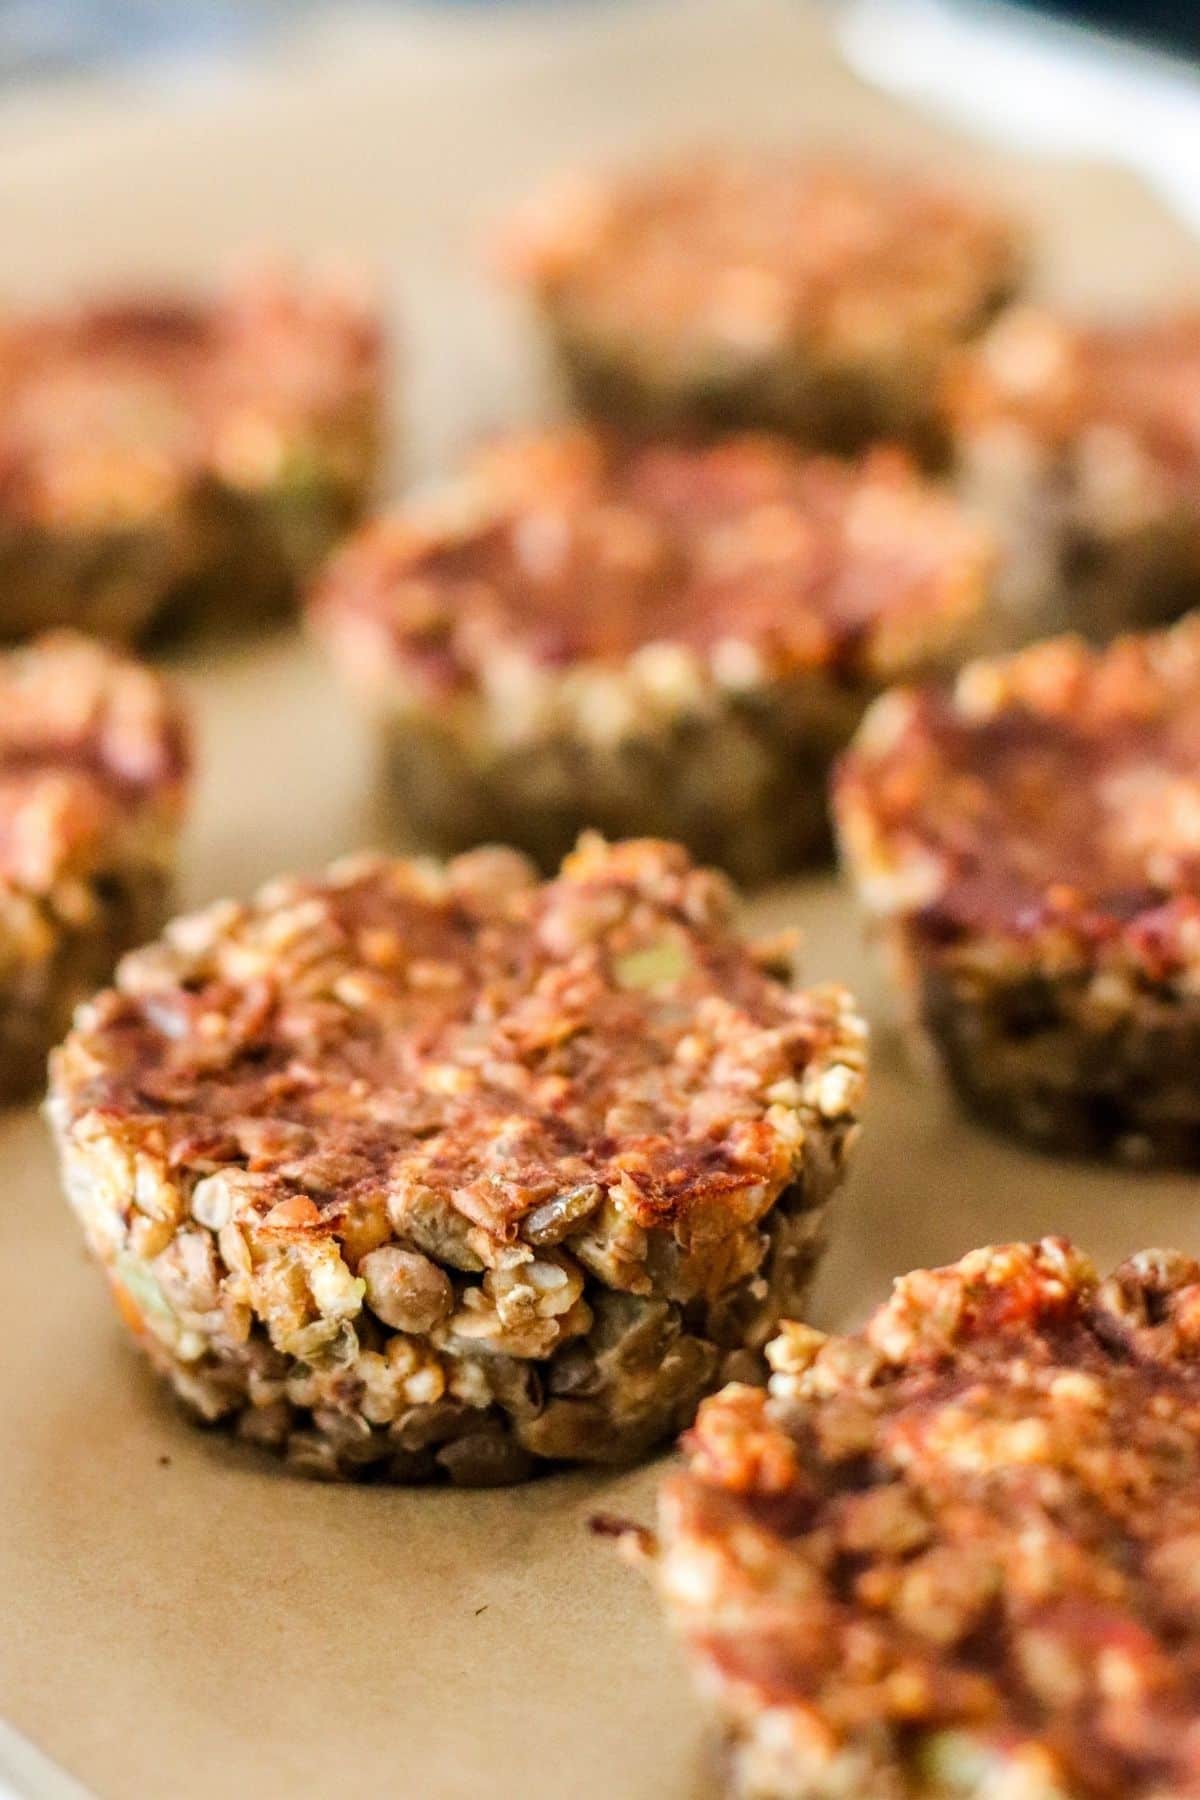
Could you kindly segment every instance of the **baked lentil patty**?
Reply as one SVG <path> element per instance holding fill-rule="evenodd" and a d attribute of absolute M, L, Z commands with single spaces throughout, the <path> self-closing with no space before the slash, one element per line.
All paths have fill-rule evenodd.
<path fill-rule="evenodd" d="M 110 977 L 119 955 L 156 933 L 165 915 L 189 768 L 187 734 L 179 703 L 159 675 L 75 633 L 60 632 L 0 655 L 0 1102 L 18 1098 L 43 1085 L 46 1055 L 66 1029 L 74 1007 Z"/>
<path fill-rule="evenodd" d="M 804 454 L 778 438 L 739 436 L 700 448 L 676 443 L 624 449 L 599 434 L 577 431 L 504 441 L 478 457 L 460 482 L 369 526 L 335 558 L 314 596 L 310 616 L 355 688 L 386 724 L 400 808 L 420 840 L 444 850 L 502 838 L 553 867 L 586 825 L 613 835 L 667 835 L 750 882 L 793 867 L 829 845 L 825 789 L 830 756 L 846 742 L 870 697 L 889 681 L 962 660 L 973 646 L 988 596 L 991 540 L 898 451 L 881 451 L 852 466 Z"/>
<path fill-rule="evenodd" d="M 864 1028 L 844 990 L 795 991 L 772 972 L 781 949 L 745 947 L 731 929 L 731 890 L 671 845 L 589 840 L 547 884 L 514 852 L 489 849 L 444 865 L 362 858 L 175 923 L 160 944 L 124 961 L 115 987 L 86 1008 L 54 1061 L 50 1109 L 69 1195 L 135 1338 L 195 1413 L 287 1450 L 293 1464 L 315 1474 L 479 1483 L 514 1480 L 547 1461 L 628 1461 L 689 1421 L 698 1398 L 731 1368 L 752 1371 L 778 1318 L 800 1303 L 821 1247 L 823 1215 L 854 1135 L 864 1069 Z"/>
<path fill-rule="evenodd" d="M 669 1478 L 661 1498 L 658 1576 L 667 1607 L 730 1733 L 732 1790 L 754 1800 L 1179 1800 L 1200 1793 L 1200 1262 L 1172 1251 L 1144 1251 L 1100 1284 L 1089 1260 L 1060 1238 L 975 1251 L 951 1268 L 907 1274 L 858 1334 L 828 1338 L 804 1325 L 787 1325 L 769 1347 L 770 1393 L 734 1384 L 704 1403 L 685 1444 L 686 1470 Z"/>
<path fill-rule="evenodd" d="M 1049 1147 L 1123 1155 L 1134 1161 L 1192 1164 L 1200 1159 L 1200 617 L 1192 616 L 1166 632 L 1121 638 L 1102 651 L 1069 637 L 966 669 L 952 695 L 916 690 L 888 695 L 867 718 L 836 779 L 835 804 L 844 856 L 871 919 L 881 927 L 913 1012 L 967 1102 L 980 1114 Z"/>
<path fill-rule="evenodd" d="M 618 174 L 568 177 L 533 198 L 515 217 L 501 239 L 501 264 L 534 298 L 576 394 L 585 406 L 625 428 L 762 427 L 786 430 L 819 447 L 846 450 L 895 435 L 927 450 L 937 438 L 937 385 L 947 352 L 976 333 L 1019 285 L 1023 263 L 1021 234 L 999 209 L 910 170 L 778 152 L 690 156 Z"/>
<path fill-rule="evenodd" d="M 1200 601 L 1200 310 L 1118 324 L 1083 324 L 1040 309 L 1019 306 L 1000 318 L 985 336 L 953 361 L 946 379 L 946 412 L 964 496 L 989 519 L 1006 550 L 994 617 L 1011 643 L 1070 629 L 1102 640 L 1122 629 L 1162 625 Z"/>
<path fill-rule="evenodd" d="M 230 624 L 258 618 L 282 606 L 341 530 L 359 517 L 378 462 L 382 369 L 379 325 L 363 295 L 344 279 L 295 280 L 259 273 L 211 299 L 130 295 L 57 313 L 10 317 L 0 329 L 0 635 L 17 636 L 51 625 L 73 625 L 125 640 L 165 617 L 203 615 Z"/>

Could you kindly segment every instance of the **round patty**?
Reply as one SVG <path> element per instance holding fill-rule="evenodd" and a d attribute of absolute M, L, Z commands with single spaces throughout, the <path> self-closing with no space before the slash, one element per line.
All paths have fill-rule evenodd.
<path fill-rule="evenodd" d="M 953 359 L 944 385 L 945 413 L 964 494 L 992 524 L 1005 550 L 996 623 L 1011 643 L 1069 628 L 1101 640 L 1120 630 L 1164 624 L 1200 602 L 1200 310 L 1178 311 L 1149 319 L 1096 325 L 1023 305 L 1004 313 L 984 336 Z"/>
<path fill-rule="evenodd" d="M 0 323 L 0 521 L 5 577 L 0 600 L 0 636 L 15 637 L 49 625 L 72 624 L 115 638 L 134 638 L 165 613 L 203 611 L 235 624 L 279 607 L 343 529 L 359 517 L 378 465 L 383 351 L 378 320 L 355 282 L 332 276 L 298 279 L 260 272 L 208 297 L 126 293 L 57 312 L 11 316 Z"/>
<path fill-rule="evenodd" d="M 0 1100 L 14 1099 L 41 1086 L 47 1052 L 67 1028 L 74 1006 L 109 978 L 120 954 L 157 932 L 164 920 L 191 758 L 181 705 L 165 680 L 136 661 L 73 633 L 60 632 L 0 655 Z"/>
<path fill-rule="evenodd" d="M 1190 1163 L 1200 1155 L 1200 1015 L 1196 1003 L 1200 908 L 1200 620 L 1190 619 L 1169 632 L 1122 639 L 1100 652 L 1068 638 L 966 669 L 952 693 L 901 692 L 876 703 L 839 772 L 834 796 L 841 844 L 869 913 L 887 931 L 918 1015 L 968 1101 L 1024 1134 L 1052 1145 Z"/>
<path fill-rule="evenodd" d="M 660 1576 L 667 1603 L 731 1730 L 736 1792 L 763 1800 L 1154 1800 L 1200 1793 L 1200 1263 L 1173 1252 L 1145 1251 L 1100 1284 L 1088 1260 L 1060 1238 L 977 1251 L 950 1268 L 906 1275 L 860 1333 L 839 1339 L 789 1324 L 770 1347 L 771 1395 L 736 1384 L 704 1404 L 686 1444 L 688 1469 L 667 1482 L 661 1508 Z"/>
<path fill-rule="evenodd" d="M 194 1410 L 288 1449 L 295 1463 L 322 1473 L 483 1482 L 526 1475 L 539 1459 L 624 1461 L 681 1426 L 730 1362 L 750 1371 L 777 1318 L 802 1295 L 819 1250 L 822 1215 L 853 1135 L 862 1082 L 864 1029 L 844 991 L 796 992 L 731 931 L 729 889 L 667 844 L 587 842 L 547 884 L 511 851 L 484 851 L 444 866 L 367 858 L 265 889 L 250 906 L 223 905 L 173 926 L 164 942 L 128 960 L 55 1057 L 51 1106 L 69 1194 L 134 1334 Z"/>
<path fill-rule="evenodd" d="M 1019 231 L 998 208 L 914 171 L 858 160 L 815 159 L 778 152 L 694 155 L 617 173 L 570 176 L 534 197 L 514 218 L 502 242 L 502 261 L 534 297 L 584 405 L 626 426 L 705 425 L 777 427 L 826 448 L 847 449 L 893 434 L 926 446 L 935 428 L 938 386 L 947 353 L 977 332 L 1020 282 L 1024 260 Z"/>
<path fill-rule="evenodd" d="M 895 450 L 846 465 L 765 436 L 738 436 L 702 447 L 667 442 L 630 450 L 585 430 L 498 442 L 450 489 L 366 528 L 333 562 L 314 597 L 311 618 L 355 687 L 390 728 L 400 803 L 421 837 L 446 850 L 503 836 L 552 867 L 586 825 L 614 835 L 671 834 L 746 880 L 763 878 L 827 847 L 825 772 L 871 696 L 888 681 L 960 662 L 972 651 L 989 593 L 991 539 Z"/>

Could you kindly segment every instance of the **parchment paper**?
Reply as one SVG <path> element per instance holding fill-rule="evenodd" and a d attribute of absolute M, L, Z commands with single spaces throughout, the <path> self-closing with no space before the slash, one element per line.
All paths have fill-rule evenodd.
<path fill-rule="evenodd" d="M 104 1797 L 393 1795 L 421 1799 L 695 1800 L 714 1791 L 705 1726 L 648 1593 L 583 1526 L 596 1507 L 649 1517 L 657 1474 L 557 1477 L 507 1493 L 333 1489 L 285 1477 L 270 1460 L 184 1424 L 122 1341 L 57 1187 L 43 1127 L 33 1111 L 0 1122 L 0 1277 L 5 1333 L 0 1379 L 0 1712 L 55 1764 Z M 441 466 L 472 433 L 547 406 L 515 309 L 488 291 L 475 254 L 480 228 L 532 178 L 562 162 L 643 145 L 750 134 L 879 142 L 964 170 L 976 163 L 1036 216 L 1046 289 L 1101 304 L 1168 296 L 1200 278 L 1198 252 L 1126 177 L 1093 169 L 999 166 L 867 94 L 838 69 L 818 16 L 783 0 L 544 7 L 488 20 L 473 10 L 342 21 L 334 35 L 292 49 L 272 67 L 204 85 L 87 89 L 22 102 L 0 116 L 0 222 L 6 287 L 24 293 L 123 275 L 203 276 L 248 244 L 312 252 L 334 245 L 374 259 L 405 323 L 407 467 L 419 475 Z M 831 877 L 816 877 L 754 904 L 755 921 L 802 925 L 812 974 L 851 981 L 879 1022 L 866 1133 L 813 1309 L 825 1326 L 853 1322 L 905 1267 L 950 1259 L 975 1243 L 1055 1229 L 1071 1232 L 1105 1263 L 1149 1241 L 1200 1248 L 1195 1181 L 1152 1179 L 1042 1160 L 968 1128 L 937 1089 L 900 1061 L 852 910 Z M 374 839 L 370 745 L 315 657 L 287 635 L 180 660 L 200 717 L 203 776 L 183 866 L 185 899 L 194 904 Z M 64 1791 L 24 1762 L 26 1791 Z"/>

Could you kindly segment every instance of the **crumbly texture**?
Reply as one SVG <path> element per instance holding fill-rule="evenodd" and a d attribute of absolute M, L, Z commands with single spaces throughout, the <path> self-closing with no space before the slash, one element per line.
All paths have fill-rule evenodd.
<path fill-rule="evenodd" d="M 1102 640 L 1123 629 L 1164 624 L 1200 602 L 1200 311 L 1119 325 L 1084 325 L 1039 309 L 1019 307 L 1004 315 L 978 344 L 958 355 L 946 375 L 945 410 L 964 495 L 990 519 L 1006 551 L 994 620 L 1011 643 L 1069 628 Z"/>
<path fill-rule="evenodd" d="M 668 1608 L 731 1734 L 733 1791 L 749 1800 L 1184 1800 L 1200 1789 L 1200 1263 L 1173 1251 L 1144 1251 L 1100 1284 L 1088 1259 L 1060 1238 L 975 1251 L 952 1267 L 906 1275 L 859 1334 L 828 1338 L 804 1325 L 786 1325 L 769 1348 L 770 1393 L 735 1384 L 705 1403 L 685 1444 L 687 1469 L 668 1480 L 661 1500 L 658 1575 Z"/>
<path fill-rule="evenodd" d="M 79 636 L 64 631 L 0 656 L 0 1100 L 12 1100 L 42 1085 L 46 1055 L 68 1026 L 73 1008 L 109 978 L 120 954 L 155 933 L 163 921 L 188 775 L 187 734 L 179 705 L 165 682 L 150 670 Z"/>
<path fill-rule="evenodd" d="M 337 557 L 316 592 L 311 617 L 353 685 L 388 725 L 403 811 L 423 839 L 445 849 L 503 836 L 552 867 L 582 827 L 680 837 L 698 855 L 753 881 L 800 863 L 826 842 L 825 772 L 873 693 L 890 680 L 962 660 L 973 645 L 988 598 L 991 539 L 898 452 L 879 452 L 852 466 L 805 454 L 776 438 L 740 436 L 701 448 L 674 443 L 629 450 L 587 431 L 502 442 L 478 458 L 463 480 L 401 514 L 373 523 Z"/>
<path fill-rule="evenodd" d="M 947 352 L 978 331 L 1020 282 L 1023 258 L 1019 234 L 999 210 L 918 175 L 869 164 L 732 153 L 693 157 L 612 176 L 572 176 L 537 196 L 516 216 L 501 241 L 501 264 L 533 294 L 575 391 L 586 407 L 624 427 L 747 426 L 784 429 L 824 448 L 849 449 L 892 435 L 928 450 L 938 441 L 936 391 Z"/>
<path fill-rule="evenodd" d="M 367 299 L 344 279 L 298 281 L 264 273 L 242 281 L 212 300 L 122 296 L 67 312 L 11 318 L 0 327 L 0 634 L 18 636 L 52 625 L 72 624 L 112 638 L 133 638 L 154 623 L 201 617 L 229 625 L 266 616 L 283 606 L 339 533 L 357 519 L 371 489 L 379 455 L 382 368 L 379 325 Z"/>
<path fill-rule="evenodd" d="M 512 851 L 485 850 L 445 866 L 364 858 L 176 923 L 162 943 L 127 960 L 54 1059 L 51 1105 L 69 1195 L 135 1337 L 195 1412 L 286 1450 L 295 1466 L 327 1475 L 480 1483 L 518 1479 L 546 1460 L 627 1461 L 688 1421 L 698 1398 L 731 1367 L 751 1370 L 776 1321 L 802 1296 L 821 1244 L 822 1217 L 854 1134 L 864 1067 L 864 1028 L 842 990 L 797 991 L 776 977 L 780 947 L 746 948 L 732 931 L 730 890 L 670 845 L 589 841 L 548 884 Z"/>
<path fill-rule="evenodd" d="M 953 693 L 896 692 L 877 703 L 837 775 L 835 805 L 844 856 L 871 918 L 881 925 L 917 1021 L 927 1031 L 960 1090 L 977 1111 L 1048 1146 L 1185 1164 L 1200 1160 L 1200 619 L 1193 617 L 1165 633 L 1123 638 L 1101 652 L 1069 637 L 965 669 Z"/>

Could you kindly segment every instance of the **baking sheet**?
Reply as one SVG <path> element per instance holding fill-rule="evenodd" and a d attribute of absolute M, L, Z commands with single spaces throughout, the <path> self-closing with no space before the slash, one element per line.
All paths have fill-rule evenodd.
<path fill-rule="evenodd" d="M 122 1342 L 57 1188 L 44 1130 L 32 1111 L 0 1121 L 0 1282 L 6 1321 L 0 1396 L 0 1713 L 52 1766 L 0 1733 L 0 1765 L 22 1792 L 61 1796 L 57 1767 L 103 1797 L 394 1795 L 422 1799 L 698 1800 L 714 1791 L 706 1729 L 647 1592 L 583 1527 L 595 1508 L 648 1517 L 658 1472 L 568 1476 L 496 1493 L 327 1488 L 286 1477 L 268 1459 L 185 1425 Z M 0 222 L 8 286 L 27 293 L 123 274 L 199 276 L 256 241 L 309 253 L 332 245 L 373 258 L 405 324 L 407 465 L 426 474 L 479 430 L 547 405 L 518 315 L 486 287 L 475 249 L 484 222 L 542 171 L 575 157 L 724 135 L 833 136 L 980 168 L 1033 212 L 1043 235 L 1043 286 L 1062 295 L 1113 304 L 1181 292 L 1200 279 L 1197 249 L 1126 177 L 1094 169 L 1005 164 L 961 147 L 858 87 L 836 66 L 818 15 L 784 0 L 638 4 L 345 20 L 338 41 L 298 44 L 274 67 L 208 85 L 72 91 L 0 113 Z M 831 878 L 817 877 L 755 902 L 752 922 L 803 926 L 811 974 L 849 980 L 878 1023 L 866 1133 L 813 1309 L 824 1326 L 854 1322 L 904 1267 L 951 1259 L 976 1242 L 1065 1229 L 1107 1263 L 1150 1241 L 1200 1250 L 1197 1184 L 1054 1163 L 980 1134 L 900 1061 L 850 904 Z M 204 773 L 183 867 L 186 901 L 198 903 L 377 838 L 369 741 L 311 653 L 288 636 L 185 656 L 179 669 L 198 709 Z"/>

